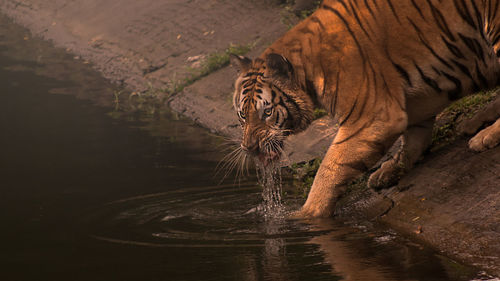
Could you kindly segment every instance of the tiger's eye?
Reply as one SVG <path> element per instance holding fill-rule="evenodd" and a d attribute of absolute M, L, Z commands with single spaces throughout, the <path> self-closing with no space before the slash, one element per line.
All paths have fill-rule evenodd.
<path fill-rule="evenodd" d="M 245 113 L 243 111 L 239 111 L 239 116 L 243 119 L 247 118 L 246 117 Z"/>
<path fill-rule="evenodd" d="M 266 108 L 264 111 L 264 115 L 266 116 L 270 116 L 272 113 L 273 109 L 271 108 Z"/>

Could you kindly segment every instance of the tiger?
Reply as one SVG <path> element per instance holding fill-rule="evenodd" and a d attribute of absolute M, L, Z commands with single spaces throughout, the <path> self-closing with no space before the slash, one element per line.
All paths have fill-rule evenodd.
<path fill-rule="evenodd" d="M 265 165 L 280 161 L 286 137 L 304 130 L 312 123 L 314 107 L 322 107 L 338 122 L 338 130 L 322 161 L 305 202 L 295 215 L 299 217 L 328 217 L 334 215 L 336 203 L 346 192 L 348 184 L 374 167 L 398 138 L 402 139 L 401 148 L 395 155 L 384 162 L 368 177 L 367 186 L 377 189 L 397 183 L 398 176 L 410 169 L 430 145 L 433 125 L 438 114 L 454 101 L 481 90 L 494 88 L 500 84 L 500 25 L 499 0 L 323 0 L 315 12 L 288 31 L 253 60 L 243 56 L 234 56 L 233 60 L 239 71 L 234 87 L 233 104 L 242 128 L 241 149 Z M 480 132 L 468 142 L 471 149 L 481 151 L 494 147 L 500 142 L 500 119 Z M 493 111 L 498 119 L 500 110 Z"/>

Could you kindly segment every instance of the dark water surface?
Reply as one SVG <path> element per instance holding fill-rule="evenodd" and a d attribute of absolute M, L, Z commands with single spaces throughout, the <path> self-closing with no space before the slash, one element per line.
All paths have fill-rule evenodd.
<path fill-rule="evenodd" d="M 27 31 L 0 17 L 0 280 L 315 280 L 469 280 L 478 275 L 476 270 L 459 264 L 385 230 L 372 229 L 363 225 L 347 226 L 330 221 L 301 222 L 279 219 L 265 220 L 261 215 L 246 212 L 261 203 L 260 191 L 255 178 L 236 184 L 230 179 L 219 185 L 213 169 L 223 156 L 219 148 L 220 140 L 188 121 L 176 119 L 174 114 L 150 122 L 111 118 L 113 95 L 118 89 L 102 78 L 86 64 L 38 39 L 33 39 Z"/>

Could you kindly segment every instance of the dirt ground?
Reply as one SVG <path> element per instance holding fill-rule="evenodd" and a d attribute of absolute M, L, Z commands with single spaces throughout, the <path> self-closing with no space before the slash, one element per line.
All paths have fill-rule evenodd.
<path fill-rule="evenodd" d="M 39 36 L 75 55 L 75 59 L 89 62 L 107 78 L 123 85 L 133 91 L 143 91 L 151 85 L 159 88 L 169 86 L 189 75 L 193 57 L 224 51 L 230 44 L 253 45 L 250 57 L 258 55 L 267 46 L 287 31 L 287 15 L 282 7 L 270 0 L 173 0 L 169 1 L 97 0 L 76 1 L 68 0 L 5 0 L 0 2 L 0 10 L 16 22 L 30 29 L 34 36 Z M 369 191 L 371 199 L 361 208 L 377 219 L 436 248 L 443 253 L 483 268 L 494 274 L 500 274 L 500 148 L 477 154 L 468 151 L 463 139 L 428 156 L 395 187 L 380 193 Z M 168 103 L 172 109 L 183 114 L 216 133 L 236 138 L 239 134 L 236 116 L 232 111 L 231 102 L 232 84 L 237 72 L 231 67 L 225 67 L 197 81 L 179 93 L 168 97 Z M 290 164 L 323 155 L 335 133 L 333 122 L 329 117 L 323 117 L 315 122 L 308 130 L 290 139 L 287 144 L 287 157 Z"/>

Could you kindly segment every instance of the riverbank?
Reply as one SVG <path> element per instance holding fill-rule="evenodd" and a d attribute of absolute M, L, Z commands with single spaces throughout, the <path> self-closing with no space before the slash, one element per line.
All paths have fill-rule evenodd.
<path fill-rule="evenodd" d="M 80 3 L 64 0 L 45 1 L 25 0 L 7 0 L 0 3 L 1 12 L 31 30 L 32 34 L 53 42 L 55 46 L 63 48 L 77 59 L 91 64 L 107 78 L 136 93 L 147 92 L 149 88 L 160 89 L 156 94 L 174 110 L 186 116 L 215 133 L 235 139 L 240 132 L 231 103 L 232 84 L 237 72 L 231 67 L 223 67 L 204 76 L 191 79 L 208 56 L 222 53 L 232 46 L 250 46 L 249 56 L 254 57 L 285 32 L 289 25 L 287 12 L 280 6 L 264 0 L 248 1 L 241 0 L 229 1 L 178 0 L 165 2 L 151 1 L 111 0 L 105 1 L 91 0 Z M 494 274 L 500 274 L 500 181 L 500 148 L 476 154 L 468 150 L 463 139 L 427 156 L 397 186 L 378 194 L 367 190 L 369 198 L 353 205 L 385 223 L 432 246 L 445 254 L 484 268 Z M 332 119 L 322 116 L 309 130 L 289 139 L 287 152 L 290 163 L 321 157 L 335 133 Z"/>

